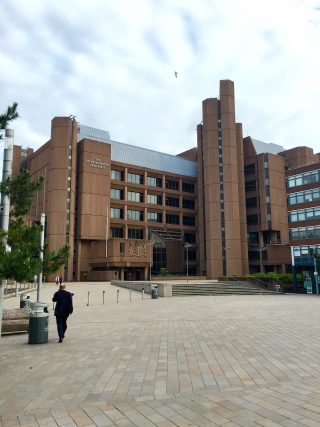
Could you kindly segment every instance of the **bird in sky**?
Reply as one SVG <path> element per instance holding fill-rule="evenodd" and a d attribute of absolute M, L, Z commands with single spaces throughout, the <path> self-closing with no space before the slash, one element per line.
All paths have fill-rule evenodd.
<path fill-rule="evenodd" d="M 176 78 L 177 78 L 178 72 L 176 70 L 174 73 Z"/>

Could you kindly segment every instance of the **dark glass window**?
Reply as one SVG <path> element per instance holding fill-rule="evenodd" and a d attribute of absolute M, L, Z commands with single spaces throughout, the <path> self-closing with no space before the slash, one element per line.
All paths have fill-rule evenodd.
<path fill-rule="evenodd" d="M 184 242 L 187 243 L 185 242 L 191 243 L 195 243 L 196 241 L 196 237 L 195 233 L 184 233 Z"/>
<path fill-rule="evenodd" d="M 179 224 L 179 215 L 167 214 L 166 215 L 166 223 L 171 224 Z"/>
<path fill-rule="evenodd" d="M 194 184 L 190 183 L 183 182 L 182 185 L 182 191 L 187 192 L 194 193 Z"/>
<path fill-rule="evenodd" d="M 111 230 L 111 234 L 113 238 L 123 238 L 124 236 L 124 232 L 123 228 L 116 227 L 112 227 Z"/>
<path fill-rule="evenodd" d="M 248 235 L 248 243 L 254 244 L 258 244 L 259 242 L 259 233 L 257 232 L 249 232 Z"/>
<path fill-rule="evenodd" d="M 253 225 L 258 224 L 258 215 L 256 214 L 252 214 L 254 215 L 248 215 L 247 218 L 247 224 L 249 225 Z"/>
<path fill-rule="evenodd" d="M 245 183 L 245 191 L 251 191 L 256 190 L 257 186 L 256 188 L 256 180 L 252 180 L 254 181 L 249 181 Z"/>
<path fill-rule="evenodd" d="M 179 190 L 179 182 L 177 181 L 171 180 L 167 179 L 169 180 L 166 180 L 166 188 L 169 189 L 175 190 Z"/>
<path fill-rule="evenodd" d="M 253 164 L 245 165 L 244 168 L 244 174 L 247 175 L 254 174 L 256 170 L 254 162 Z"/>
<path fill-rule="evenodd" d="M 196 250 L 193 248 L 189 248 L 188 251 L 188 260 L 191 261 L 196 261 Z M 185 249 L 185 253 L 184 257 L 186 261 L 187 256 L 187 252 Z"/>
<path fill-rule="evenodd" d="M 257 199 L 256 197 L 252 197 L 247 199 L 246 200 L 246 208 L 252 208 L 257 206 Z"/>
<path fill-rule="evenodd" d="M 194 226 L 195 224 L 195 217 L 187 216 L 183 216 L 183 225 Z"/>
<path fill-rule="evenodd" d="M 131 239 L 143 239 L 143 230 L 141 229 L 136 229 L 128 228 L 128 238 Z"/>
<path fill-rule="evenodd" d="M 183 199 L 183 208 L 188 209 L 195 209 L 195 201 L 193 200 Z"/>
<path fill-rule="evenodd" d="M 166 206 L 180 207 L 179 206 L 179 198 L 171 197 L 166 197 Z"/>

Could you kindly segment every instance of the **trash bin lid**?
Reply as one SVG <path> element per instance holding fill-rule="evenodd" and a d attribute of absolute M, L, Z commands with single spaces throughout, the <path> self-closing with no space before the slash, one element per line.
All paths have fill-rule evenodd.
<path fill-rule="evenodd" d="M 48 304 L 40 302 L 31 302 L 30 305 L 32 311 L 37 312 L 44 312 L 46 307 L 47 308 L 48 308 Z"/>

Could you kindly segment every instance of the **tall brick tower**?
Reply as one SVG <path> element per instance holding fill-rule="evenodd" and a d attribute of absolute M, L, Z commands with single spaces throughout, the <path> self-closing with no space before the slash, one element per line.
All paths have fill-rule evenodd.
<path fill-rule="evenodd" d="M 198 126 L 197 133 L 199 174 L 198 179 L 199 201 L 199 231 L 200 273 L 206 273 L 208 278 L 214 278 L 225 275 L 244 274 L 248 272 L 248 256 L 246 219 L 242 126 L 235 121 L 234 83 L 223 79 L 220 83 L 220 99 L 210 98 L 203 101 L 203 123 Z"/>

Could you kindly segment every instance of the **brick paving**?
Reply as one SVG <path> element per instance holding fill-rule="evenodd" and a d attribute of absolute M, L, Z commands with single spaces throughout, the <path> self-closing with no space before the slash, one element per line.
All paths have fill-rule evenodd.
<path fill-rule="evenodd" d="M 140 426 L 271 426 L 320 426 L 320 297 L 300 295 L 174 297 L 151 300 L 148 294 L 143 301 L 139 292 L 129 291 L 106 284 L 81 283 L 66 285 L 74 294 L 75 311 L 68 321 L 67 335 L 62 344 L 58 343 L 51 301 L 52 295 L 56 288 L 55 284 L 46 284 L 42 292 L 42 300 L 50 304 L 49 343 L 37 345 L 27 345 L 27 334 L 3 336 L 0 343 L 0 427 Z M 19 307 L 19 301 L 16 297 L 5 300 L 5 308 Z M 102 291 L 105 291 L 105 305 L 102 304 Z M 90 290 L 90 303 L 87 307 L 88 293 Z M 115 301 L 119 289 L 119 304 Z"/>

